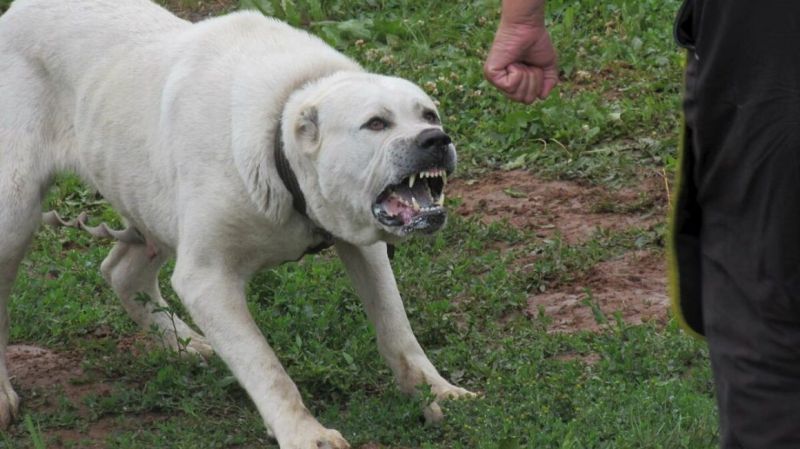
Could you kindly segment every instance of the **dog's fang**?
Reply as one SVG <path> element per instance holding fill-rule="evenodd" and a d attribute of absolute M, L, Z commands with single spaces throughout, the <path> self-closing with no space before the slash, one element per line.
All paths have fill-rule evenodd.
<path fill-rule="evenodd" d="M 448 184 L 447 183 L 447 175 L 446 171 L 443 170 L 442 173 L 442 180 L 444 185 Z"/>
<path fill-rule="evenodd" d="M 415 184 L 416 176 L 415 174 L 412 174 L 409 178 L 408 184 L 409 188 L 413 188 L 414 184 Z"/>
<path fill-rule="evenodd" d="M 412 203 L 414 210 L 420 210 L 420 207 L 418 203 L 414 197 L 412 195 Z"/>
<path fill-rule="evenodd" d="M 439 206 L 443 206 L 445 197 L 445 195 L 443 192 L 438 195 L 438 197 L 435 203 Z"/>

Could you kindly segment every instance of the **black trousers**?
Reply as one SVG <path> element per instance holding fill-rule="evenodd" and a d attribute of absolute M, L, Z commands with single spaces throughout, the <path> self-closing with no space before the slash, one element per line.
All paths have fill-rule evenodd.
<path fill-rule="evenodd" d="M 800 448 L 800 0 L 686 0 L 676 23 L 676 36 L 680 44 L 689 50 L 684 103 L 685 122 L 679 179 L 672 217 L 673 300 L 683 324 L 708 340 L 718 400 L 722 447 L 755 449 Z"/>

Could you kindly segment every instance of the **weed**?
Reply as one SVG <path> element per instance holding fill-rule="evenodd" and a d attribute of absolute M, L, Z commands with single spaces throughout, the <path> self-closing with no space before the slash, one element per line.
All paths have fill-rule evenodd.
<path fill-rule="evenodd" d="M 39 429 L 37 425 L 35 425 L 30 415 L 25 415 L 24 421 L 25 427 L 29 434 L 33 445 L 34 449 L 45 449 L 46 447 L 43 438 Z"/>

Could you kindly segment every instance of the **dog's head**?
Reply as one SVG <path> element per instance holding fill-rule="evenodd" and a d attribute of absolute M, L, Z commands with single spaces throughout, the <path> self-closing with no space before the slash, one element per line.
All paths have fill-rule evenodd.
<path fill-rule="evenodd" d="M 349 72 L 336 74 L 306 87 L 290 100 L 283 118 L 289 127 L 284 134 L 294 167 L 299 168 L 298 178 L 307 198 L 310 215 L 323 227 L 338 237 L 359 244 L 368 244 L 379 240 L 396 241 L 416 233 L 429 234 L 439 230 L 447 220 L 444 201 L 447 178 L 454 171 L 456 164 L 455 146 L 444 131 L 434 102 L 416 85 L 403 79 L 364 73 Z"/>

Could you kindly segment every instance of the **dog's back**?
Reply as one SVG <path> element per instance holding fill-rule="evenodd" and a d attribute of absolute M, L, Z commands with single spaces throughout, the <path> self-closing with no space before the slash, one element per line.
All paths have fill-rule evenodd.
<path fill-rule="evenodd" d="M 14 159 L 18 165 L 24 163 L 28 155 L 22 154 L 36 147 L 49 158 L 54 170 L 73 169 L 67 156 L 74 143 L 74 110 L 82 95 L 81 86 L 87 89 L 85 78 L 93 69 L 113 60 L 113 55 L 125 54 L 127 48 L 133 48 L 184 29 L 190 25 L 148 0 L 129 0 L 122 2 L 115 0 L 15 0 L 5 14 L 0 17 L 0 140 L 6 144 L 0 150 L 0 167 L 10 165 L 6 159 Z"/>
<path fill-rule="evenodd" d="M 162 39 L 165 34 L 185 28 L 190 24 L 178 18 L 149 0 L 127 0 L 123 2 L 116 0 L 16 0 L 0 19 L 0 47 L 3 51 L 25 55 L 30 62 L 39 63 L 52 75 L 73 83 L 87 67 L 79 62 L 99 61 L 112 52 L 119 52 L 119 48 L 142 44 L 154 39 Z"/>

